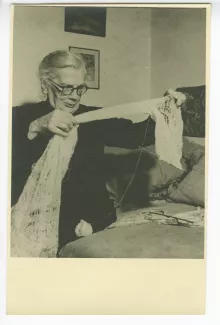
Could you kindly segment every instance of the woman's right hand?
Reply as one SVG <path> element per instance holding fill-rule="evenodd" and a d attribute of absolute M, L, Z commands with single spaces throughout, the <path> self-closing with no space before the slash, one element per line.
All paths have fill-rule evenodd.
<path fill-rule="evenodd" d="M 68 136 L 69 133 L 72 128 L 78 124 L 75 121 L 73 116 L 69 113 L 63 111 L 59 109 L 55 109 L 54 111 L 34 121 L 30 124 L 29 130 L 28 137 L 30 140 L 34 138 L 38 133 L 42 133 L 43 132 L 48 131 L 61 136 L 64 137 Z"/>

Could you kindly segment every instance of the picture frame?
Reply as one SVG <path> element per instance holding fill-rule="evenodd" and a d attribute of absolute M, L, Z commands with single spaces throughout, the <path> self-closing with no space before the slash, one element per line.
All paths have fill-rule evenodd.
<path fill-rule="evenodd" d="M 101 37 L 106 37 L 106 24 L 107 8 L 101 7 L 65 7 L 65 16 L 64 31 L 67 32 L 82 34 Z"/>
<path fill-rule="evenodd" d="M 100 51 L 95 49 L 91 49 L 74 47 L 70 46 L 69 49 L 70 52 L 76 53 L 81 55 L 85 63 L 86 70 L 87 72 L 85 82 L 89 89 L 99 89 L 100 87 Z"/>

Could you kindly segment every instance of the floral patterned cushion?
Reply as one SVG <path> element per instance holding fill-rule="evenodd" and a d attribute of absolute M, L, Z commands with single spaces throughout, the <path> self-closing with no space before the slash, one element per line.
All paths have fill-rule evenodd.
<path fill-rule="evenodd" d="M 178 88 L 175 90 L 181 92 L 186 95 L 187 99 L 185 103 L 182 108 L 182 116 L 184 124 L 184 131 L 183 135 L 191 137 L 205 137 L 205 104 L 206 100 L 205 96 L 206 92 L 206 86 L 197 86 L 195 87 L 186 87 Z"/>

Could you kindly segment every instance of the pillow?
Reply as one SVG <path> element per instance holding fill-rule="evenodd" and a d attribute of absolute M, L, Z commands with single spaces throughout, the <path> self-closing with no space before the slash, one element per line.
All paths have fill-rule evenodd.
<path fill-rule="evenodd" d="M 169 190 L 168 189 L 169 194 L 168 198 L 175 202 L 183 203 L 191 205 L 204 207 L 205 203 L 205 153 L 199 160 L 192 168 L 192 169 L 182 181 L 181 181 L 179 185 L 175 186 L 171 186 Z"/>
<path fill-rule="evenodd" d="M 148 175 L 148 189 L 150 193 L 158 192 L 160 190 L 164 188 L 174 180 L 181 177 L 185 174 L 187 168 L 184 159 L 182 159 L 183 170 L 181 170 L 159 159 L 156 155 L 155 150 L 155 146 L 149 146 L 145 149 L 149 156 L 154 156 L 154 163 L 152 167 L 148 169 L 147 168 L 143 170 L 143 172 L 147 177 Z"/>
<path fill-rule="evenodd" d="M 165 189 L 166 193 L 169 185 L 176 181 L 179 183 L 193 167 L 204 153 L 204 146 L 199 145 L 198 142 L 188 138 L 183 138 L 183 159 L 182 157 L 183 171 L 158 159 L 155 152 L 155 146 L 153 145 L 145 147 L 142 153 L 138 168 L 124 199 L 123 198 L 124 205 L 145 206 L 151 199 L 160 198 L 164 198 L 164 193 L 160 193 Z M 109 173 L 108 175 L 107 188 L 110 194 L 111 199 L 117 203 L 121 198 L 131 180 L 140 153 L 140 149 L 132 150 L 117 148 L 108 149 L 108 154 L 106 151 L 106 156 Z"/>
<path fill-rule="evenodd" d="M 186 166 L 183 159 L 184 170 L 181 170 L 158 159 L 155 152 L 155 146 L 153 145 L 143 149 L 139 164 L 134 177 L 133 176 L 140 153 L 140 149 L 129 151 L 122 150 L 121 155 L 117 149 L 117 152 L 106 155 L 106 159 L 108 160 L 108 172 L 107 188 L 110 194 L 111 199 L 117 203 L 126 191 L 126 195 L 123 200 L 123 206 L 131 205 L 134 206 L 146 206 L 151 198 L 151 193 L 155 193 L 166 187 L 174 180 L 180 177 L 186 173 Z M 131 180 L 131 183 L 127 192 L 127 187 Z"/>

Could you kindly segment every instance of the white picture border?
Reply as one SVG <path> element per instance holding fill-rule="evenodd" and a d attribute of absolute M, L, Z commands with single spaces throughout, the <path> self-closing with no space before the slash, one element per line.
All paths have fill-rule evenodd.
<path fill-rule="evenodd" d="M 210 2 L 212 6 L 211 54 L 210 91 L 209 144 L 208 202 L 207 271 L 207 307 L 205 316 L 116 316 L 117 317 L 98 316 L 5 316 L 6 310 L 5 301 L 6 303 L 6 244 L 7 240 L 6 229 L 7 198 L 8 170 L 8 125 L 9 89 L 9 67 L 10 49 L 9 44 L 10 36 L 9 29 L 10 25 L 9 16 L 9 3 L 18 3 L 16 1 L 1 0 L 0 10 L 1 50 L 1 70 L 0 88 L 1 90 L 1 126 L 0 130 L 1 148 L 1 157 L 0 177 L 1 181 L 0 210 L 0 241 L 0 250 L 1 280 L 0 284 L 1 292 L 0 301 L 1 305 L 0 312 L 0 321 L 2 325 L 14 324 L 18 325 L 23 324 L 85 324 L 110 324 L 114 323 L 139 324 L 166 324 L 172 325 L 175 324 L 220 324 L 219 304 L 220 298 L 220 268 L 219 257 L 220 237 L 219 199 L 220 161 L 219 148 L 220 130 L 219 123 L 220 119 L 219 98 L 220 54 L 220 7 L 218 0 Z M 51 3 L 62 4 L 62 2 L 54 1 L 44 1 L 44 4 Z M 36 1 L 21 1 L 18 2 L 24 4 L 31 3 L 36 3 Z M 208 3 L 205 1 L 195 1 L 193 3 Z M 81 3 L 90 3 L 92 1 L 81 1 Z M 169 3 L 181 3 L 177 1 L 169 1 Z M 184 3 L 191 3 L 190 1 L 184 1 Z M 156 4 L 156 1 L 149 2 Z M 164 0 L 159 3 L 166 3 Z M 66 1 L 66 3 L 71 3 L 71 1 Z"/>

